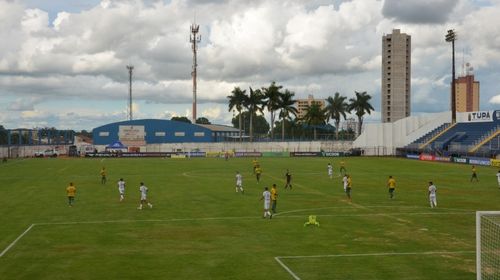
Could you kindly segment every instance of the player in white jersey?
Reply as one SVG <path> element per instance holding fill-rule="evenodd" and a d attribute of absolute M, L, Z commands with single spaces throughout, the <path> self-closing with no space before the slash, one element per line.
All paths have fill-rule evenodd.
<path fill-rule="evenodd" d="M 496 174 L 498 182 L 498 186 L 500 189 L 500 169 L 497 174 Z"/>
<path fill-rule="evenodd" d="M 344 191 L 345 193 L 348 185 L 348 175 L 346 174 L 344 174 L 343 180 L 342 178 Z"/>
<path fill-rule="evenodd" d="M 328 175 L 331 180 L 333 177 L 333 167 L 330 162 L 329 164 L 328 162 L 327 169 Z"/>
<path fill-rule="evenodd" d="M 268 189 L 268 187 L 265 187 L 264 191 L 260 200 L 264 200 L 264 211 L 263 218 L 266 218 L 268 215 L 271 220 L 272 216 L 272 215 L 270 211 L 269 211 L 271 199 L 271 194 Z"/>
<path fill-rule="evenodd" d="M 124 178 L 120 178 L 120 179 L 117 184 L 118 186 L 118 188 L 120 196 L 120 201 L 121 203 L 124 199 L 125 189 L 125 183 L 123 179 Z"/>
<path fill-rule="evenodd" d="M 140 210 L 142 210 L 144 204 L 147 204 L 151 209 L 153 206 L 152 204 L 148 202 L 147 197 L 148 188 L 145 186 L 143 182 L 141 182 L 140 185 L 139 190 L 141 194 L 141 198 L 139 207 L 137 208 Z"/>
<path fill-rule="evenodd" d="M 236 192 L 241 191 L 242 194 L 244 194 L 244 190 L 242 184 L 242 175 L 238 172 L 240 171 L 236 171 Z"/>
<path fill-rule="evenodd" d="M 430 183 L 429 181 L 428 194 L 431 208 L 437 207 L 436 191 L 437 191 L 436 187 L 433 183 L 432 180 Z"/>

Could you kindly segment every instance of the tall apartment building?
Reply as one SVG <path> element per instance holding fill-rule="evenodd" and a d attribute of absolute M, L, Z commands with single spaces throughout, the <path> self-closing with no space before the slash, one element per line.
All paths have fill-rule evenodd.
<path fill-rule="evenodd" d="M 456 107 L 456 112 L 466 112 L 479 111 L 480 83 L 474 80 L 474 75 L 468 74 L 462 77 L 458 77 L 455 81 Z"/>
<path fill-rule="evenodd" d="M 411 36 L 401 33 L 399 29 L 394 29 L 392 34 L 383 35 L 382 42 L 382 90 L 381 92 L 382 98 L 381 110 L 382 114 L 382 122 L 393 122 L 406 117 L 410 116 L 411 108 Z"/>
<path fill-rule="evenodd" d="M 325 108 L 325 100 L 321 99 L 314 99 L 313 95 L 308 95 L 308 99 L 297 99 L 296 103 L 298 112 L 297 114 L 297 118 L 301 118 L 304 117 L 307 112 L 306 108 L 312 105 L 313 104 L 319 104 L 322 110 L 323 109 Z"/>

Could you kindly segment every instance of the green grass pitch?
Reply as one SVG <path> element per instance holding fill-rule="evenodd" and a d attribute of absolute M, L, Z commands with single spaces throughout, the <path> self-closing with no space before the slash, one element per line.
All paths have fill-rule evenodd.
<path fill-rule="evenodd" d="M 0 165 L 0 253 L 0 279 L 307 279 L 475 279 L 475 210 L 499 210 L 500 193 L 495 175 L 498 169 L 490 167 L 478 167 L 479 182 L 469 182 L 472 166 L 391 158 L 360 158 L 343 158 L 353 181 L 353 202 L 349 203 L 344 194 L 340 177 L 327 178 L 327 162 L 332 162 L 337 177 L 340 158 L 259 158 L 263 171 L 262 181 L 258 185 L 252 174 L 252 158 L 217 159 L 211 158 L 171 159 L 39 159 L 13 160 Z M 278 185 L 278 214 L 271 219 L 263 219 L 261 196 L 264 187 L 273 183 Z M 137 210 L 140 195 L 137 187 L 142 180 L 148 188 L 153 209 Z M 438 209 L 430 209 L 427 196 L 428 180 L 434 181 L 438 189 Z M 68 208 L 65 189 L 69 182 L 74 182 L 77 188 L 76 205 Z M 396 199 L 388 199 L 386 182 L 390 174 L 397 180 Z M 125 201 L 120 203 L 116 183 L 121 176 L 127 184 Z M 244 196 L 235 192 L 235 171 L 243 173 Z M 288 167 L 293 177 L 293 190 L 283 190 L 285 172 Z M 321 227 L 303 227 L 309 215 L 316 215 Z M 100 185 L 99 169 L 103 166 L 109 171 L 107 185 Z"/>

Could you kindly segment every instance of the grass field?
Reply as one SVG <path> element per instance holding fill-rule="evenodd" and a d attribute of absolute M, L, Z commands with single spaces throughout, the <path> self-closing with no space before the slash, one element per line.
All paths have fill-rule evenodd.
<path fill-rule="evenodd" d="M 252 175 L 251 158 L 223 159 L 198 158 L 188 159 L 48 159 L 12 160 L 0 166 L 0 279 L 305 279 L 475 279 L 475 210 L 500 210 L 500 191 L 497 186 L 495 168 L 478 166 L 479 183 L 469 183 L 471 166 L 390 158 L 345 158 L 347 170 L 353 179 L 353 203 L 347 202 L 339 176 L 330 181 L 326 174 L 326 163 L 332 162 L 337 176 L 339 158 L 259 158 L 263 171 L 263 179 L 259 185 Z M 279 185 L 278 214 L 271 219 L 263 219 L 260 197 L 264 186 Z M 142 180 L 148 187 L 153 209 L 137 210 L 139 196 L 138 185 Z M 438 209 L 430 209 L 427 196 L 428 180 L 434 181 L 438 189 Z M 65 189 L 71 180 L 77 187 L 76 205 L 68 208 Z M 245 195 L 234 192 L 234 177 L 237 169 L 244 175 Z M 396 199 L 388 199 L 386 183 L 389 174 L 397 179 Z M 127 183 L 126 201 L 120 203 L 116 182 L 122 176 Z M 293 190 L 284 190 L 284 173 L 288 167 L 293 175 Z M 321 227 L 303 227 L 309 215 L 316 215 Z M 99 169 L 104 165 L 108 171 L 108 184 L 100 185 Z"/>

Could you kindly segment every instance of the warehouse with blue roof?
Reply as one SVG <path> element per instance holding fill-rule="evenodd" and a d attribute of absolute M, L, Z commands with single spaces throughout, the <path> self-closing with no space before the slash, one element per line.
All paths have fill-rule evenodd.
<path fill-rule="evenodd" d="M 119 141 L 128 146 L 144 146 L 148 144 L 179 143 L 218 142 L 227 141 L 238 135 L 239 130 L 230 126 L 207 124 L 193 124 L 184 122 L 158 119 L 141 119 L 135 120 L 124 121 L 107 124 L 93 129 L 93 145 L 109 145 L 115 142 Z"/>

